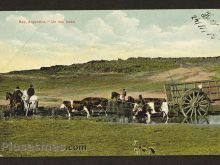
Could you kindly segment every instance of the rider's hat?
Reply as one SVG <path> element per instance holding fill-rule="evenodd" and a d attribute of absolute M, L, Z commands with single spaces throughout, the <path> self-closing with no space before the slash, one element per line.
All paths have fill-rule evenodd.
<path fill-rule="evenodd" d="M 33 87 L 33 84 L 30 84 L 30 87 Z"/>
<path fill-rule="evenodd" d="M 16 89 L 20 89 L 18 85 L 16 88 Z"/>

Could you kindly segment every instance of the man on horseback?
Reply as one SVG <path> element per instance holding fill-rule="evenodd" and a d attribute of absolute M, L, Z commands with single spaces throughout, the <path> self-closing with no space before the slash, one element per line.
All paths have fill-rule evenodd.
<path fill-rule="evenodd" d="M 142 96 L 143 95 L 139 95 L 138 102 L 139 106 L 143 107 L 146 103 Z"/>
<path fill-rule="evenodd" d="M 30 109 L 30 99 L 34 94 L 35 96 L 35 91 L 33 86 L 31 83 L 30 86 L 27 91 L 28 98 L 27 99 L 28 106 Z"/>
<path fill-rule="evenodd" d="M 20 89 L 19 86 L 17 86 L 13 93 L 13 99 L 14 97 L 13 101 L 16 103 L 22 102 L 22 98 L 23 94 Z"/>
<path fill-rule="evenodd" d="M 35 94 L 35 90 L 32 84 L 30 84 L 30 86 L 27 91 L 28 97 L 28 102 L 30 100 L 31 96 L 33 96 Z"/>
<path fill-rule="evenodd" d="M 24 94 L 23 98 L 24 102 L 24 108 L 26 112 L 26 116 L 28 116 L 32 114 L 35 114 L 38 107 L 38 98 L 35 94 L 35 90 L 32 84 L 30 84 L 29 88 L 26 90 L 24 90 Z"/>
<path fill-rule="evenodd" d="M 11 106 L 11 110 L 12 109 L 14 110 L 13 114 L 14 112 L 14 115 L 18 115 L 23 113 L 23 106 L 24 106 L 22 98 L 23 94 L 24 93 L 20 90 L 19 86 L 17 86 L 12 95 L 12 101 L 10 102 Z"/>

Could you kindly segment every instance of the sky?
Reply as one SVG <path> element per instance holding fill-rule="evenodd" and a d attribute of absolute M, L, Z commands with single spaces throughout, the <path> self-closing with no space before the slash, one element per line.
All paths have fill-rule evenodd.
<path fill-rule="evenodd" d="M 61 65 L 69 65 L 75 63 L 81 63 L 93 60 L 101 60 L 126 59 L 130 57 L 202 57 L 219 56 L 220 48 L 220 25 L 214 25 L 200 16 L 208 11 L 212 14 L 210 17 L 220 24 L 220 10 L 214 10 L 190 9 L 186 10 L 179 10 L 91 10 L 59 11 L 0 11 L 0 73 L 16 70 L 37 69 L 44 66 Z M 200 22 L 207 27 L 205 34 L 195 23 L 195 19 L 191 18 L 195 15 L 200 18 Z M 212 40 L 208 34 L 215 34 L 215 38 Z"/>

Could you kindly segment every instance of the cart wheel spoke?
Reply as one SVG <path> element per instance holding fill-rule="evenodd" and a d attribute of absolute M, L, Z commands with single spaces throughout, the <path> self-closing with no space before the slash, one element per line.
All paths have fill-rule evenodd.
<path fill-rule="evenodd" d="M 189 103 L 190 101 L 186 96 L 185 98 Z"/>
<path fill-rule="evenodd" d="M 190 107 L 190 109 L 186 112 L 186 116 L 191 110 L 192 112 L 192 108 L 194 107 Z"/>
<path fill-rule="evenodd" d="M 198 104 L 203 107 L 207 107 L 208 103 L 204 104 Z"/>
<path fill-rule="evenodd" d="M 201 107 L 200 106 L 200 110 L 204 112 L 205 115 L 207 112 L 206 110 Z"/>
<path fill-rule="evenodd" d="M 198 97 L 200 93 L 198 90 L 197 93 L 196 97 L 198 98 Z"/>
<path fill-rule="evenodd" d="M 200 110 L 204 112 L 207 112 L 202 108 L 200 106 Z"/>
<path fill-rule="evenodd" d="M 193 99 L 189 93 L 189 97 L 192 101 Z"/>
<path fill-rule="evenodd" d="M 199 101 L 204 98 L 204 95 L 203 95 L 196 100 Z"/>
<path fill-rule="evenodd" d="M 193 108 L 190 115 L 191 119 L 193 115 Z"/>
<path fill-rule="evenodd" d="M 204 102 L 199 102 L 200 105 L 208 105 L 210 103 L 206 100 L 202 101 Z"/>
<path fill-rule="evenodd" d="M 198 112 L 201 117 L 202 115 L 198 109 L 197 113 Z"/>
<path fill-rule="evenodd" d="M 209 106 L 211 104 L 207 101 L 205 102 L 201 102 L 203 103 L 199 102 L 199 106 L 204 106 L 202 107 L 207 106 Z"/>
<path fill-rule="evenodd" d="M 189 106 L 183 107 L 183 109 L 188 109 L 192 106 L 190 104 Z"/>
<path fill-rule="evenodd" d="M 197 109 L 196 108 L 194 109 L 195 119 L 197 118 Z"/>

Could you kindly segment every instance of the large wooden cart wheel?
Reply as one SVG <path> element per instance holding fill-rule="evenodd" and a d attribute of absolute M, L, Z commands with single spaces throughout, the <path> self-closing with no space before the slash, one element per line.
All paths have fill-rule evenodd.
<path fill-rule="evenodd" d="M 210 100 L 207 95 L 207 94 L 203 92 L 199 89 L 190 89 L 192 90 L 187 90 L 184 94 L 182 98 L 182 103 L 181 108 L 182 114 L 186 117 L 190 117 L 194 116 L 196 118 L 198 116 L 203 116 L 207 115 L 208 112 L 210 107 Z"/>

